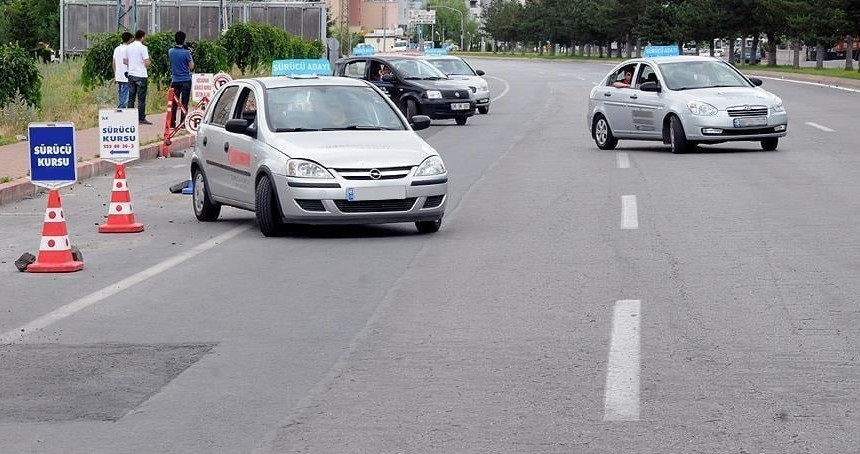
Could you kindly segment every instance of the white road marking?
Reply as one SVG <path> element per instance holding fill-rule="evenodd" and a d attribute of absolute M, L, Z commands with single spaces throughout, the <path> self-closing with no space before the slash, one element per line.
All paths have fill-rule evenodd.
<path fill-rule="evenodd" d="M 604 401 L 604 421 L 639 421 L 640 405 L 640 300 L 620 300 L 615 303 L 613 318 Z"/>
<path fill-rule="evenodd" d="M 189 166 L 186 164 L 179 164 L 181 165 L 175 165 L 170 167 L 174 169 L 179 168 L 183 168 Z"/>
<path fill-rule="evenodd" d="M 823 87 L 836 89 L 856 93 L 860 93 L 860 90 L 828 84 L 818 82 L 814 82 L 795 80 L 788 79 L 776 77 L 760 76 L 756 76 L 752 76 L 762 79 L 767 79 L 800 84 L 819 86 Z"/>
<path fill-rule="evenodd" d="M 818 124 L 813 122 L 806 122 L 805 124 L 810 126 L 821 130 L 827 132 L 835 132 L 834 130 L 824 126 Z"/>
<path fill-rule="evenodd" d="M 234 228 L 189 250 L 146 269 L 59 308 L 22 326 L 0 336 L 0 345 L 18 343 L 28 336 L 53 324 L 102 301 L 118 293 L 176 266 L 250 229 L 254 224 L 247 224 Z"/>
<path fill-rule="evenodd" d="M 617 160 L 617 167 L 620 169 L 625 169 L 630 167 L 630 163 L 628 154 L 624 152 L 620 152 L 616 154 Z"/>
<path fill-rule="evenodd" d="M 622 218 L 621 229 L 638 229 L 638 218 L 636 196 L 634 195 L 624 195 L 622 198 Z"/>
<path fill-rule="evenodd" d="M 502 93 L 491 99 L 491 102 L 495 102 L 505 96 L 508 92 L 510 88 L 509 83 L 504 79 L 498 77 L 490 76 L 485 76 L 483 77 L 488 78 L 496 80 L 502 82 L 505 86 L 505 87 Z"/>
<path fill-rule="evenodd" d="M 587 79 L 584 77 L 580 77 L 582 76 L 578 77 L 579 80 L 584 81 Z"/>

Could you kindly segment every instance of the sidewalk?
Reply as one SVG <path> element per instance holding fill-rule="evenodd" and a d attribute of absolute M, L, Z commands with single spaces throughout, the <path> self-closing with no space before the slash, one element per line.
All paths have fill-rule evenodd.
<path fill-rule="evenodd" d="M 0 184 L 0 205 L 11 203 L 44 191 L 44 189 L 33 186 L 26 177 L 29 171 L 29 152 L 28 141 L 0 146 L 0 178 L 6 176 L 14 178 L 11 182 Z M 78 180 L 82 181 L 98 174 L 113 172 L 114 164 L 98 159 L 99 149 L 99 129 L 95 127 L 75 131 L 76 155 L 78 161 Z M 140 159 L 156 159 L 161 151 L 164 124 L 166 113 L 148 115 L 147 119 L 151 121 L 153 125 L 140 125 Z M 185 149 L 193 145 L 193 136 L 186 134 L 173 138 L 169 149 L 171 152 Z"/>

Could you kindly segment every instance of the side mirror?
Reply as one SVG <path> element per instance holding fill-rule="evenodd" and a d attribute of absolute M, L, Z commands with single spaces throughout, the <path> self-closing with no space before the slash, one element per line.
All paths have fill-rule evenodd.
<path fill-rule="evenodd" d="M 647 82 L 645 82 L 640 85 L 639 88 L 641 91 L 648 92 L 662 92 L 659 82 L 651 81 Z"/>
<path fill-rule="evenodd" d="M 484 76 L 485 74 L 486 73 L 482 70 L 478 69 L 477 71 L 476 69 L 476 74 L 479 76 Z"/>
<path fill-rule="evenodd" d="M 382 81 L 386 82 L 393 83 L 397 81 L 397 77 L 393 74 L 386 74 L 381 77 Z"/>
<path fill-rule="evenodd" d="M 257 130 L 255 126 L 249 128 L 249 124 L 247 119 L 229 119 L 225 125 L 225 129 L 229 132 L 239 134 L 245 134 L 250 135 L 255 138 Z"/>
<path fill-rule="evenodd" d="M 424 115 L 416 115 L 412 117 L 410 125 L 414 131 L 426 129 L 430 126 L 431 120 L 428 116 Z"/>
<path fill-rule="evenodd" d="M 763 82 L 761 79 L 754 77 L 749 77 L 750 82 L 752 82 L 754 86 L 761 86 Z"/>

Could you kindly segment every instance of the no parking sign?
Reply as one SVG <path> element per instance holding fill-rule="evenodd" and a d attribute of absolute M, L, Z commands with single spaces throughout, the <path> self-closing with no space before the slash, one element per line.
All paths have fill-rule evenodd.
<path fill-rule="evenodd" d="M 56 189 L 73 184 L 77 181 L 77 168 L 75 154 L 75 131 L 73 123 L 29 123 L 28 128 L 28 140 L 30 156 L 30 180 L 34 185 L 51 189 Z"/>

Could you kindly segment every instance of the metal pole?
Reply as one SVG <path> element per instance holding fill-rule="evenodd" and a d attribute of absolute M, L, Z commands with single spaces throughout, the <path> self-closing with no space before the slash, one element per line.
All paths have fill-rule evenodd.
<path fill-rule="evenodd" d="M 382 52 L 386 52 L 387 36 L 387 14 L 388 0 L 384 0 L 383 7 L 383 22 L 382 20 L 383 27 L 383 37 Z"/>

